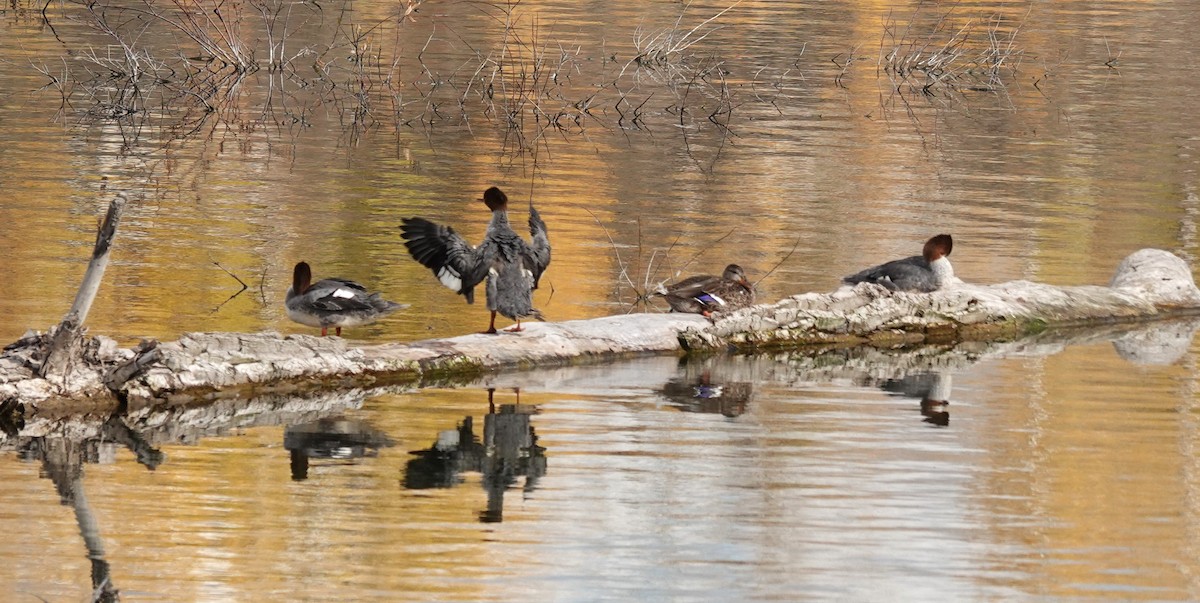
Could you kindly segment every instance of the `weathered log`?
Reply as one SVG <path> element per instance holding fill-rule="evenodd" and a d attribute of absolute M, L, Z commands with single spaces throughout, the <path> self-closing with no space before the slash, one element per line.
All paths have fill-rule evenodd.
<path fill-rule="evenodd" d="M 481 410 L 488 407 L 487 389 L 518 388 L 523 392 L 585 393 L 589 395 L 628 395 L 629 390 L 660 392 L 666 398 L 682 405 L 694 402 L 694 385 L 702 378 L 750 401 L 757 383 L 785 383 L 791 386 L 846 381 L 869 387 L 911 375 L 956 373 L 982 361 L 1015 356 L 1049 356 L 1069 346 L 1111 342 L 1121 356 L 1134 363 L 1170 364 L 1188 352 L 1200 319 L 1193 318 L 1180 321 L 1112 324 L 1086 328 L 1052 329 L 1014 341 L 996 342 L 969 341 L 944 345 L 926 345 L 909 348 L 843 347 L 812 347 L 746 356 L 696 355 L 682 358 L 658 355 L 602 364 L 542 367 L 526 371 L 491 372 L 446 383 L 474 391 Z M 103 413 L 80 414 L 65 406 L 43 406 L 30 415 L 18 431 L 0 435 L 0 450 L 45 449 L 51 440 L 62 439 L 78 442 L 102 442 L 113 448 L 127 448 L 149 469 L 164 460 L 154 445 L 188 443 L 249 427 L 308 423 L 359 408 L 369 396 L 409 391 L 413 385 L 392 385 L 335 390 L 276 392 L 240 397 L 224 397 L 204 403 L 131 405 L 119 418 Z M 749 388 L 733 388 L 734 384 L 748 384 Z"/>
<path fill-rule="evenodd" d="M 875 284 L 861 284 L 826 294 L 814 293 L 800 294 L 767 306 L 759 306 L 732 313 L 706 328 L 689 330 L 680 335 L 686 349 L 736 348 L 746 350 L 813 345 L 906 345 L 974 340 L 1009 339 L 1049 328 L 1126 321 L 1139 321 L 1200 314 L 1200 295 L 1186 262 L 1166 251 L 1143 248 L 1122 260 L 1109 287 L 1093 286 L 1060 287 L 1024 281 L 985 286 L 957 283 L 931 293 L 893 292 Z"/>
<path fill-rule="evenodd" d="M 60 324 L 51 329 L 44 341 L 39 343 L 45 346 L 44 359 L 37 370 L 38 375 L 69 390 L 74 372 L 82 360 L 84 327 L 88 313 L 98 291 L 109 261 L 111 247 L 121 215 L 127 202 L 125 193 L 119 193 L 110 203 L 105 217 L 99 225 L 91 259 L 83 280 L 70 309 Z"/>
<path fill-rule="evenodd" d="M 65 394 L 29 371 L 34 362 L 19 348 L 0 357 L 0 399 L 14 398 L 36 407 L 50 405 L 116 407 L 106 379 L 134 409 L 220 398 L 398 384 L 436 384 L 447 378 L 457 382 L 500 369 L 564 365 L 650 353 L 677 353 L 695 349 L 814 348 L 870 344 L 886 347 L 909 344 L 1012 339 L 1051 328 L 1149 320 L 1200 314 L 1200 293 L 1185 262 L 1160 250 L 1142 250 L 1124 259 L 1110 287 L 1057 287 L 1021 281 L 992 286 L 958 284 L 933 293 L 894 293 L 869 283 L 824 294 L 809 293 L 734 313 L 713 323 L 700 316 L 681 314 L 637 314 L 567 322 L 530 324 L 523 334 L 473 335 L 403 344 L 359 345 L 340 338 L 274 334 L 192 333 L 172 342 L 141 346 L 136 354 L 103 337 L 90 338 L 82 356 L 87 370 L 79 369 Z"/>

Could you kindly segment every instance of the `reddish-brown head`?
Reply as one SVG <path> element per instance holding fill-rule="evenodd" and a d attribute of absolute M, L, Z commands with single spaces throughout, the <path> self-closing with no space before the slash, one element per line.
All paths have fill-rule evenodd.
<path fill-rule="evenodd" d="M 302 294 L 310 287 L 312 278 L 310 266 L 306 262 L 302 261 L 295 265 L 294 269 L 292 290 L 296 294 Z"/>
<path fill-rule="evenodd" d="M 497 187 L 490 187 L 485 191 L 481 200 L 482 200 L 492 212 L 501 211 L 507 209 L 508 200 L 506 194 Z"/>
<path fill-rule="evenodd" d="M 947 234 L 940 234 L 931 238 L 925 243 L 923 251 L 923 256 L 925 260 L 931 262 L 950 255 L 953 247 L 953 241 L 951 235 Z"/>

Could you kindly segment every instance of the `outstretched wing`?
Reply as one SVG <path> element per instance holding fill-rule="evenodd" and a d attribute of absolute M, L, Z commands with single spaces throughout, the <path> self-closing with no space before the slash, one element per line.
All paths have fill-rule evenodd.
<path fill-rule="evenodd" d="M 401 229 L 405 244 L 410 254 L 417 262 L 430 269 L 443 285 L 463 295 L 469 304 L 474 302 L 473 288 L 486 277 L 488 267 L 481 259 L 480 254 L 450 227 L 437 224 L 422 218 L 403 218 Z"/>
<path fill-rule="evenodd" d="M 546 226 L 536 209 L 531 204 L 529 219 L 531 242 L 527 247 L 525 261 L 527 268 L 532 272 L 533 280 L 533 288 L 537 290 L 540 277 L 548 266 L 551 260 L 551 249 Z"/>

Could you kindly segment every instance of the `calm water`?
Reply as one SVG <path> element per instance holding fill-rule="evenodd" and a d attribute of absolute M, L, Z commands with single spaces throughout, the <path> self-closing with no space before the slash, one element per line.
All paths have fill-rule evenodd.
<path fill-rule="evenodd" d="M 92 580 L 84 542 L 105 553 L 106 568 L 128 601 L 340 600 L 509 601 L 537 598 L 553 600 L 1195 600 L 1200 593 L 1196 574 L 1200 477 L 1194 454 L 1199 431 L 1191 324 L 1173 330 L 1172 364 L 1135 364 L 1126 359 L 1140 337 L 1160 338 L 1162 325 L 1112 344 L 1099 335 L 1066 347 L 1055 341 L 910 354 L 836 352 L 820 357 L 717 358 L 688 362 L 656 357 L 604 366 L 494 376 L 466 387 L 307 400 L 228 402 L 218 412 L 196 408 L 132 416 L 80 450 L 61 438 L 14 438 L 0 465 L 0 523 L 9 535 L 0 545 L 7 600 L 81 600 Z M 132 432 L 141 439 L 135 446 L 118 434 Z"/>
<path fill-rule="evenodd" d="M 472 200 L 493 183 L 538 205 L 551 229 L 556 254 L 536 304 L 556 321 L 629 311 L 639 291 L 680 271 L 714 271 L 734 260 L 747 268 L 768 302 L 794 292 L 833 289 L 842 273 L 914 250 L 936 231 L 955 234 L 957 274 L 979 284 L 1022 278 L 1060 284 L 1105 283 L 1121 257 L 1148 245 L 1195 258 L 1197 241 L 1197 12 L 1191 2 L 756 2 L 726 3 L 524 1 L 507 11 L 486 4 L 425 2 L 407 20 L 396 3 L 279 3 L 241 13 L 238 29 L 203 29 L 225 54 L 253 51 L 258 70 L 240 76 L 220 63 L 183 62 L 199 54 L 186 13 L 92 12 L 70 3 L 32 4 L 15 0 L 0 9 L 0 261 L 0 340 L 59 321 L 82 276 L 96 218 L 116 189 L 133 196 L 90 328 L 128 341 L 200 330 L 311 332 L 287 321 L 281 303 L 292 264 L 307 259 L 319 274 L 360 280 L 413 308 L 346 336 L 367 341 L 407 340 L 480 330 L 487 312 L 464 304 L 406 256 L 395 230 L 402 216 L 423 214 L 478 238 L 487 218 Z M 1163 364 L 1132 364 L 1101 336 L 1067 347 L 1051 343 L 988 352 L 979 363 L 926 361 L 939 375 L 923 375 L 919 361 L 871 356 L 845 361 L 767 358 L 718 361 L 707 367 L 654 359 L 571 372 L 496 377 L 495 415 L 489 419 L 486 382 L 451 390 L 354 394 L 335 399 L 255 401 L 134 418 L 80 449 L 36 426 L 0 442 L 0 528 L 0 589 L 12 600 L 85 600 L 92 580 L 86 545 L 102 545 L 125 600 L 450 600 L 1141 599 L 1200 599 L 1196 487 L 1195 349 L 1183 331 L 1184 353 Z M 471 416 L 473 435 L 495 444 L 434 454 L 416 455 Z M 902 394 L 935 384 L 951 390 L 948 416 Z M 229 11 L 204 23 L 233 23 Z"/>

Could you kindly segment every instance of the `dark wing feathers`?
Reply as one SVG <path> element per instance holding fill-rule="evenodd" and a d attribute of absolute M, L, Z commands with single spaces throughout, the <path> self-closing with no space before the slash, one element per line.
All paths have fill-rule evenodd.
<path fill-rule="evenodd" d="M 343 312 L 372 309 L 370 305 L 364 302 L 362 297 L 355 295 L 337 294 L 339 290 L 350 289 L 365 293 L 365 287 L 353 281 L 335 278 L 320 280 L 310 286 L 307 291 L 321 295 L 311 300 L 311 304 L 322 311 L 333 312 Z"/>
<path fill-rule="evenodd" d="M 849 284 L 855 284 L 865 282 L 879 284 L 890 290 L 903 290 L 911 288 L 910 280 L 919 280 L 929 269 L 929 264 L 920 256 L 913 256 L 899 260 L 896 260 L 864 270 L 858 273 L 844 277 L 843 282 Z"/>
<path fill-rule="evenodd" d="M 404 218 L 401 228 L 406 247 L 414 259 L 424 266 L 430 269 L 442 284 L 463 295 L 469 303 L 473 303 L 473 288 L 486 277 L 488 266 L 482 261 L 479 253 L 449 226 L 440 225 L 419 217 Z"/>
<path fill-rule="evenodd" d="M 531 242 L 528 246 L 526 256 L 526 264 L 533 275 L 533 288 L 537 289 L 541 277 L 551 261 L 551 248 L 545 223 L 536 209 L 531 204 L 530 209 L 529 222 Z"/>
<path fill-rule="evenodd" d="M 708 293 L 706 290 L 707 286 L 718 279 L 710 275 L 699 275 L 685 279 L 667 287 L 667 294 L 671 296 L 683 298 L 694 298 Z"/>

